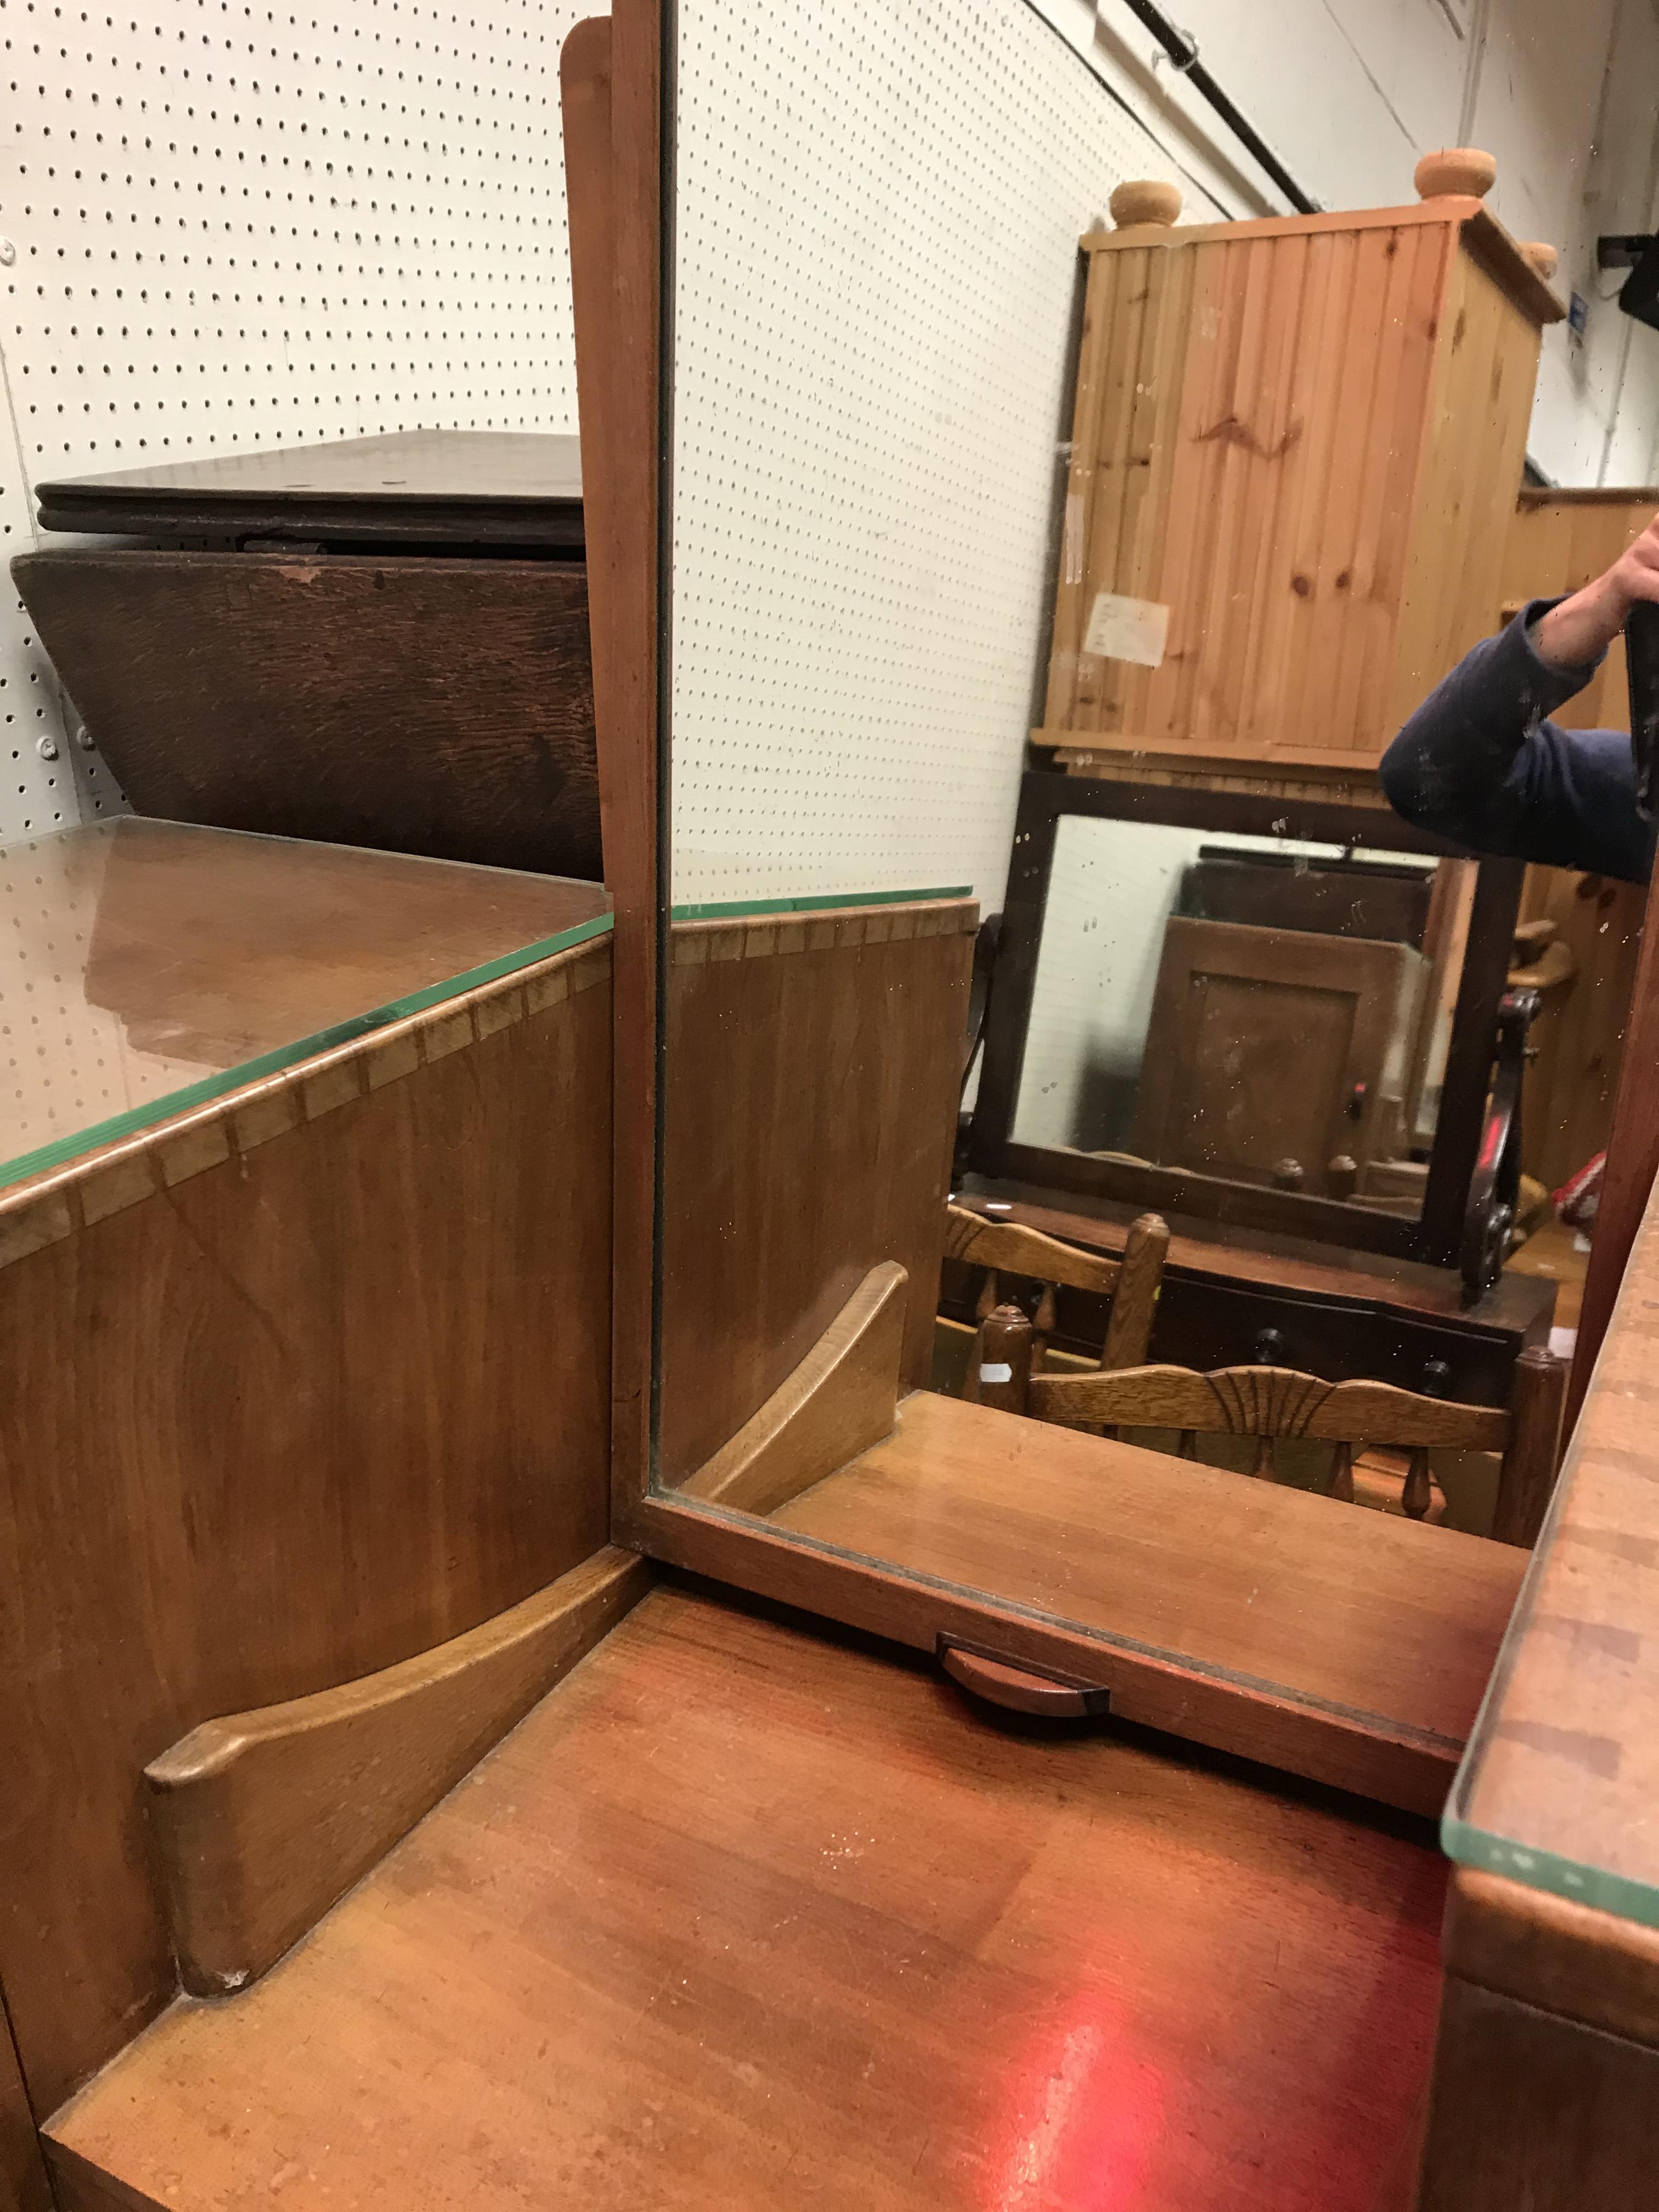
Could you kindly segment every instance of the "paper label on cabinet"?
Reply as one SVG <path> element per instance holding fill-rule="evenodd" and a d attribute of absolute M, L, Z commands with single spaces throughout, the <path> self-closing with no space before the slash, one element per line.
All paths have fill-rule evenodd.
<path fill-rule="evenodd" d="M 981 1383 L 999 1384 L 1012 1382 L 1012 1366 L 1007 1363 L 981 1363 L 979 1370 L 979 1378 Z"/>
<path fill-rule="evenodd" d="M 1170 616 L 1168 605 L 1105 592 L 1096 594 L 1083 649 L 1088 654 L 1158 667 L 1164 659 Z"/>

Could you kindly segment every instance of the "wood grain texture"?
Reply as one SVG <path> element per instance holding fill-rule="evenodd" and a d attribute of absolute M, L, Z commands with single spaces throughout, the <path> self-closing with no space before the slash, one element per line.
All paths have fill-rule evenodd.
<path fill-rule="evenodd" d="M 1659 1931 L 1472 1868 L 1455 1868 L 1449 1890 L 1442 1949 L 1447 1972 L 1468 1982 L 1632 2040 L 1659 2047 Z"/>
<path fill-rule="evenodd" d="M 220 1996 L 262 1974 L 416 1822 L 646 1593 L 653 1571 L 637 1555 L 607 1546 L 536 1594 L 461 1636 L 377 1674 L 300 1698 L 204 1722 L 144 1769 L 168 1905 L 171 1942 L 185 1990 Z"/>
<path fill-rule="evenodd" d="M 1506 533 L 1500 581 L 1500 604 L 1518 607 L 1533 599 L 1555 597 L 1579 589 L 1610 567 L 1651 523 L 1659 509 L 1659 487 L 1596 490 L 1522 489 Z M 1552 719 L 1566 727 L 1629 728 L 1629 696 L 1623 634 L 1614 640 L 1601 666 L 1586 688 L 1554 713 Z"/>
<path fill-rule="evenodd" d="M 1289 1158 L 1303 1165 L 1311 1190 L 1325 1191 L 1327 1163 L 1336 1154 L 1351 1155 L 1359 1165 L 1404 1153 L 1409 1049 L 1428 974 L 1428 963 L 1407 945 L 1171 915 L 1165 926 L 1128 1150 L 1147 1162 L 1266 1184 L 1276 1163 Z"/>
<path fill-rule="evenodd" d="M 873 1267 L 896 1261 L 910 1280 L 903 1379 L 920 1385 L 929 1372 L 976 908 L 960 901 L 674 925 L 666 994 L 659 1468 L 664 1483 L 678 1484 L 727 1442 L 805 1357 Z"/>
<path fill-rule="evenodd" d="M 871 1272 L 816 1345 L 750 1419 L 682 1486 L 684 1494 L 740 1510 L 766 1515 L 889 1433 L 895 1419 L 906 1334 L 908 1278 L 896 1262 L 884 1262 Z"/>
<path fill-rule="evenodd" d="M 1554 926 L 1553 945 L 1571 964 L 1571 980 L 1547 994 L 1543 1008 L 1529 1030 L 1522 1114 L 1524 1167 L 1553 1191 L 1607 1146 L 1640 945 L 1646 888 L 1592 875 L 1532 866 L 1528 870 L 1522 900 L 1523 915 Z"/>
<path fill-rule="evenodd" d="M 1659 925 L 1658 893 L 1650 885 L 1625 1036 L 1595 1228 L 1581 1302 L 1578 1331 L 1567 1396 L 1565 1423 L 1570 1436 L 1576 1427 L 1659 1172 Z"/>
<path fill-rule="evenodd" d="M 0 2008 L 0 2201 L 9 2212 L 53 2212 L 52 2197 L 36 2128 L 3 2010 Z"/>
<path fill-rule="evenodd" d="M 1231 1434 L 1410 1446 L 1435 1444 L 1478 1449 L 1501 1449 L 1508 1441 L 1511 1418 L 1503 1410 L 1443 1401 L 1370 1380 L 1327 1382 L 1314 1376 L 1272 1366 L 1242 1367 L 1204 1374 L 1177 1367 L 1155 1365 L 1117 1372 L 1032 1377 L 1030 1407 L 1035 1418 L 1077 1425 L 1116 1424 Z"/>
<path fill-rule="evenodd" d="M 560 57 L 566 186 L 582 453 L 599 787 L 607 883 L 615 898 L 615 1025 L 613 1037 L 613 1244 L 611 1389 L 612 1522 L 624 1539 L 650 1477 L 655 1214 L 659 927 L 670 889 L 659 877 L 659 740 L 658 688 L 661 14 L 655 0 L 615 0 L 609 19 L 590 18 L 574 27 Z"/>
<path fill-rule="evenodd" d="M 1161 1292 L 1163 1269 L 1171 1240 L 1169 1225 L 1157 1214 L 1143 1214 L 1130 1224 L 1125 1241 L 1122 1270 L 1111 1310 L 1101 1363 L 1108 1370 L 1143 1363 L 1148 1355 L 1154 1321 Z"/>
<path fill-rule="evenodd" d="M 1659 2151 L 1659 2051 L 1597 2031 L 1449 1975 L 1445 1983 L 1436 2049 L 1433 2094 L 1416 2212 L 1630 2212 L 1650 2202 Z"/>
<path fill-rule="evenodd" d="M 940 1666 L 946 1676 L 979 1700 L 1003 1710 L 1031 1717 L 1061 1720 L 1103 1717 L 1109 1710 L 1109 1692 L 1040 1673 L 949 1643 L 940 1652 Z"/>
<path fill-rule="evenodd" d="M 599 880 L 603 872 L 586 574 L 580 562 L 142 550 L 28 554 L 13 565 L 17 588 L 82 718 L 137 811 L 161 817 Z"/>
<path fill-rule="evenodd" d="M 18 1601 L 0 1609 L 0 1753 L 9 1783 L 0 1814 L 0 1974 L 36 2106 L 46 2111 L 160 2008 L 174 1984 L 161 1905 L 151 1879 L 141 1768 L 199 1722 L 367 1675 L 475 1626 L 588 1557 L 608 1536 L 609 989 L 594 987 L 447 1051 L 443 1009 L 430 1018 L 434 1057 L 246 1151 L 224 1141 L 210 1164 L 0 1269 L 0 1315 L 12 1384 L 0 1399 L 0 1571 Z"/>
<path fill-rule="evenodd" d="M 1364 1731 L 1408 1735 L 1425 1753 L 1413 1808 L 1431 1809 L 1472 1723 L 1519 1584 L 1523 1560 L 1508 1547 L 1336 1506 L 1331 1500 L 925 1393 L 903 1400 L 893 1437 L 781 1510 L 769 1523 L 884 1562 L 896 1577 L 918 1574 L 1001 1602 L 1042 1610 L 1097 1639 L 1094 1661 L 1054 1649 L 1046 1663 L 1117 1684 L 1128 1681 L 1122 1645 L 1148 1650 L 1237 1686 L 1304 1700 L 1310 1713 L 1340 1712 Z M 884 1614 L 855 1623 L 930 1644 L 927 1605 L 895 1589 Z M 1181 1699 L 1151 1708 L 1131 1683 L 1113 1709 L 1184 1733 Z M 1235 1735 L 1199 1738 L 1259 1755 L 1243 1712 Z M 939 1626 L 983 1645 L 988 1634 L 942 1620 Z M 1007 1649 L 1012 1660 L 1043 1659 L 1034 1646 Z M 1298 1765 L 1291 1747 L 1286 1764 L 1333 1779 L 1329 1769 Z M 1340 1778 L 1364 1790 L 1363 1765 Z"/>
<path fill-rule="evenodd" d="M 1431 398 L 1418 525 L 1406 574 L 1401 630 L 1391 680 L 1378 684 L 1385 742 L 1469 647 L 1497 626 L 1505 545 L 1521 480 L 1539 355 L 1539 326 L 1475 258 L 1462 254 L 1453 263 L 1440 312 L 1442 332 Z"/>
<path fill-rule="evenodd" d="M 1425 1837 L 1223 1763 L 1183 1760 L 1134 1732 L 1034 1734 L 980 1719 L 939 1679 L 825 1638 L 659 1589 L 272 1974 L 231 2004 L 180 2003 L 51 2127 L 59 2177 L 107 2174 L 134 2205 L 202 2212 L 278 2190 L 292 2212 L 358 2202 L 431 2212 L 579 2201 L 593 2212 L 670 2202 L 689 2212 L 771 2212 L 810 2188 L 823 2205 L 925 2212 L 1071 2212 L 1109 2185 L 1145 2212 L 1259 2212 L 1265 2172 L 1277 2212 L 1368 2212 L 1408 2129 L 1432 2031 L 1442 1868 Z"/>
<path fill-rule="evenodd" d="M 1119 1282 L 1121 1261 L 1082 1250 L 1016 1221 L 995 1219 L 951 1203 L 947 1207 L 943 1255 L 973 1267 L 1018 1274 L 1036 1280 L 1077 1288 L 1099 1295 L 1111 1296 Z"/>
<path fill-rule="evenodd" d="M 1654 1517 L 1656 1346 L 1659 1344 L 1659 1207 L 1651 1203 L 1630 1256 L 1618 1306 L 1577 1426 L 1514 1625 L 1458 1809 L 1465 1830 L 1493 1841 L 1483 1861 L 1491 1871 L 1519 1875 L 1597 1909 L 1646 1917 L 1659 1887 L 1659 1851 L 1651 1811 L 1659 1787 L 1659 1552 Z"/>
<path fill-rule="evenodd" d="M 1480 537 L 1485 506 L 1467 492 L 1486 469 L 1504 520 L 1521 477 L 1514 391 L 1531 392 L 1540 323 L 1560 307 L 1476 201 L 1462 197 L 1411 210 L 1089 234 L 1085 313 L 1044 726 L 1036 742 L 1265 760 L 1375 759 L 1399 721 L 1387 720 L 1393 692 L 1423 655 L 1412 626 L 1412 578 L 1435 563 L 1453 603 L 1436 609 L 1448 668 L 1491 625 L 1500 545 Z M 1103 592 L 1166 606 L 1170 622 L 1164 661 L 1152 669 L 1088 651 L 1091 610 Z M 1480 295 L 1481 386 L 1448 365 L 1465 345 L 1464 301 Z M 1448 408 L 1470 462 L 1444 432 Z"/>

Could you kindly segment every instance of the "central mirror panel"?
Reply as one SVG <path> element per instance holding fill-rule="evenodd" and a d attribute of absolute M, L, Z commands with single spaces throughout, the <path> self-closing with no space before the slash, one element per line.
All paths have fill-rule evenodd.
<path fill-rule="evenodd" d="M 887 1590 L 983 1601 L 982 1662 L 1008 1620 L 1052 1621 L 1182 1688 L 1194 1714 L 1217 1684 L 1384 1749 L 1380 1795 L 1434 1805 L 1469 1726 L 1523 1555 L 1485 1534 L 1504 1513 L 1516 1356 L 1548 1329 L 1547 1309 L 1458 1268 L 1471 1190 L 1497 1219 L 1504 1141 L 1493 1077 L 1519 872 L 1457 852 L 1392 814 L 1375 776 L 1388 720 L 1499 619 L 1474 555 L 1468 609 L 1413 613 L 1414 489 L 1433 482 L 1437 317 L 1469 287 L 1524 389 L 1538 335 L 1434 204 L 1312 219 L 1287 264 L 1271 206 L 1228 167 L 1161 145 L 1109 88 L 1091 32 L 1063 9 L 993 0 L 973 18 L 860 3 L 805 15 L 745 0 L 678 0 L 665 94 L 666 788 L 651 1527 L 724 1530 L 718 1571 L 744 1580 L 739 1532 L 797 1547 L 799 1601 L 832 1609 L 814 1567 L 869 1570 Z M 1376 416 L 1352 393 L 1344 460 L 1311 346 L 1363 312 L 1390 398 Z"/>

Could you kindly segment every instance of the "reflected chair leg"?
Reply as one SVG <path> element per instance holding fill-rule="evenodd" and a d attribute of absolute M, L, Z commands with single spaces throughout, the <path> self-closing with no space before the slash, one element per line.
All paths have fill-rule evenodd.
<path fill-rule="evenodd" d="M 1432 1501 L 1429 1448 L 1419 1445 L 1412 1449 L 1401 1498 L 1402 1510 L 1407 1517 L 1420 1520 L 1425 1516 Z"/>
<path fill-rule="evenodd" d="M 1338 1501 L 1352 1504 L 1356 1502 L 1352 1470 L 1355 1447 L 1352 1443 L 1341 1442 L 1334 1445 L 1328 1495 Z"/>

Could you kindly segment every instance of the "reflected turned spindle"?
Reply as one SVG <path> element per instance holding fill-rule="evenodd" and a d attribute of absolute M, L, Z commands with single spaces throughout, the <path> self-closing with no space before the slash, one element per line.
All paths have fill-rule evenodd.
<path fill-rule="evenodd" d="M 973 1351 L 973 1361 L 964 1396 L 982 1405 L 1021 1414 L 1026 1412 L 1033 1352 L 1034 1328 L 1031 1321 L 1018 1306 L 1005 1304 L 997 1307 L 980 1323 Z"/>
<path fill-rule="evenodd" d="M 1411 1448 L 1407 1474 L 1401 1494 L 1401 1510 L 1406 1516 L 1419 1521 L 1425 1518 L 1433 1500 L 1429 1446 L 1422 1444 Z M 1425 1364 L 1421 1380 L 1422 1395 L 1432 1398 L 1445 1398 L 1450 1379 L 1450 1370 L 1445 1360 L 1431 1359 Z"/>

